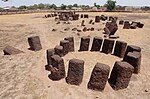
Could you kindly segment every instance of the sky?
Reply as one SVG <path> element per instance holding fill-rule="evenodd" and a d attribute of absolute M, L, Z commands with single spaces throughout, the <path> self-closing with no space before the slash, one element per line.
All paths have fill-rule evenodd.
<path fill-rule="evenodd" d="M 65 4 L 70 5 L 68 4 L 73 4 L 78 3 L 76 4 L 83 5 L 81 4 L 86 5 L 94 5 L 92 4 L 96 3 L 102 6 L 103 5 L 105 4 L 107 0 L 9 0 L 9 2 L 4 2 L 1 0 L 0 1 L 0 7 L 11 6 L 17 6 L 26 5 L 30 5 L 42 3 L 46 4 L 46 3 L 50 4 L 54 4 L 58 5 Z M 150 6 L 150 0 L 115 0 L 117 1 L 117 5 L 128 6 Z"/>

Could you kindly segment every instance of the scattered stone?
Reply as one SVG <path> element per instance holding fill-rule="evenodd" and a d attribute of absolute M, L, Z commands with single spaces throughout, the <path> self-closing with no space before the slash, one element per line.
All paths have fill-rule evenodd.
<path fill-rule="evenodd" d="M 82 30 L 77 29 L 77 32 L 82 32 Z"/>
<path fill-rule="evenodd" d="M 55 23 L 58 24 L 60 24 L 60 22 Z"/>
<path fill-rule="evenodd" d="M 100 16 L 95 16 L 95 22 L 98 23 L 100 22 Z"/>
<path fill-rule="evenodd" d="M 60 56 L 61 57 L 65 56 L 64 55 L 64 53 L 63 46 L 61 46 L 57 45 L 54 49 L 55 50 L 55 54 Z"/>
<path fill-rule="evenodd" d="M 124 57 L 127 45 L 127 43 L 122 41 L 116 41 L 116 43 L 114 51 L 114 55 L 119 57 L 122 58 Z"/>
<path fill-rule="evenodd" d="M 123 25 L 124 23 L 123 19 L 122 21 L 121 19 L 119 22 L 119 25 Z"/>
<path fill-rule="evenodd" d="M 141 23 L 137 26 L 140 28 L 143 28 L 144 26 L 145 25 Z"/>
<path fill-rule="evenodd" d="M 93 31 L 94 31 L 94 27 L 91 27 L 90 30 Z"/>
<path fill-rule="evenodd" d="M 77 28 L 73 28 L 72 31 L 77 31 L 78 29 Z"/>
<path fill-rule="evenodd" d="M 24 52 L 20 50 L 8 45 L 9 46 L 7 46 L 3 49 L 4 55 L 13 55 L 17 54 L 24 53 Z"/>
<path fill-rule="evenodd" d="M 129 21 L 125 21 L 124 24 L 123 29 L 130 29 L 130 25 Z"/>
<path fill-rule="evenodd" d="M 141 52 L 137 52 L 135 51 L 133 52 L 129 52 L 126 57 L 124 57 L 123 61 L 125 61 L 132 65 L 134 68 L 134 72 L 132 73 L 138 74 L 140 72 L 141 60 Z"/>
<path fill-rule="evenodd" d="M 101 37 L 96 37 L 98 36 L 94 37 L 92 46 L 91 51 L 100 51 L 103 40 Z"/>
<path fill-rule="evenodd" d="M 74 37 L 68 37 L 63 40 L 68 40 L 69 42 L 69 52 L 73 52 L 74 50 Z"/>
<path fill-rule="evenodd" d="M 67 40 L 64 40 L 60 41 L 60 46 L 63 46 L 63 53 L 64 55 L 68 54 L 69 50 L 69 41 Z"/>
<path fill-rule="evenodd" d="M 145 89 L 145 92 L 148 92 L 148 89 Z"/>
<path fill-rule="evenodd" d="M 69 26 L 68 28 L 65 28 L 64 31 L 66 31 L 70 30 Z"/>
<path fill-rule="evenodd" d="M 52 29 L 52 31 L 58 31 L 56 29 Z"/>
<path fill-rule="evenodd" d="M 39 36 L 31 36 L 33 37 L 28 37 L 28 41 L 30 48 L 29 49 L 34 51 L 38 51 L 42 49 L 42 47 Z"/>
<path fill-rule="evenodd" d="M 85 21 L 83 20 L 82 19 L 81 26 L 85 26 L 85 23 L 84 25 Z"/>
<path fill-rule="evenodd" d="M 84 72 L 84 61 L 83 60 L 75 59 L 71 59 L 69 62 L 68 75 L 67 73 L 66 81 L 68 84 L 75 85 L 80 85 L 82 81 Z"/>
<path fill-rule="evenodd" d="M 102 52 L 107 54 L 112 53 L 113 48 L 114 44 L 115 41 L 110 39 L 104 39 L 103 47 L 102 48 Z"/>
<path fill-rule="evenodd" d="M 84 18 L 89 18 L 89 15 L 88 14 L 84 14 Z"/>
<path fill-rule="evenodd" d="M 54 49 L 49 49 L 46 51 L 47 55 L 47 64 L 49 65 L 53 64 L 52 63 L 51 55 L 52 57 L 55 53 Z"/>
<path fill-rule="evenodd" d="M 111 73 L 109 80 L 108 80 L 111 87 L 115 90 L 123 89 L 127 88 L 131 78 L 133 71 L 134 67 L 133 69 L 133 66 L 126 62 L 121 62 L 117 61 L 116 63 L 115 61 L 115 64 Z"/>
<path fill-rule="evenodd" d="M 86 32 L 88 30 L 85 26 L 83 29 L 83 32 Z"/>
<path fill-rule="evenodd" d="M 90 19 L 89 24 L 92 24 L 93 20 L 91 20 Z"/>
<path fill-rule="evenodd" d="M 105 87 L 106 83 L 108 79 L 110 68 L 109 66 L 101 63 L 97 63 L 94 68 L 91 75 L 90 80 L 88 83 L 88 88 L 94 90 L 99 91 L 103 91 Z"/>
<path fill-rule="evenodd" d="M 89 48 L 90 38 L 85 36 L 81 38 L 80 48 L 79 51 L 88 51 Z"/>
<path fill-rule="evenodd" d="M 63 58 L 61 58 L 61 57 L 57 55 L 54 55 L 50 58 L 52 58 L 52 63 L 51 74 L 49 76 L 50 79 L 55 81 L 56 79 L 56 81 L 61 79 L 65 77 L 66 76 L 64 62 Z"/>

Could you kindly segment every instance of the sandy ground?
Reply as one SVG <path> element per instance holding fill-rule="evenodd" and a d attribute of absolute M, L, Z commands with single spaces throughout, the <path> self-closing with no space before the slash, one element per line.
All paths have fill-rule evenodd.
<path fill-rule="evenodd" d="M 97 29 L 101 29 L 104 27 L 103 22 L 95 24 L 94 26 L 96 30 L 92 32 L 82 32 L 80 36 L 76 36 L 78 35 L 70 30 L 80 24 L 82 20 L 71 22 L 71 24 L 66 24 L 60 23 L 62 24 L 57 25 L 53 18 L 46 19 L 41 17 L 45 16 L 44 12 L 39 14 L 10 15 L 0 16 L 0 99 L 72 99 L 119 99 L 150 99 L 150 61 L 149 63 L 150 55 L 150 18 L 150 14 L 146 13 L 89 13 L 91 17 L 85 21 L 88 28 L 93 26 L 87 24 L 90 19 L 95 19 L 92 16 L 99 15 L 103 14 L 106 15 L 118 16 L 119 20 L 124 19 L 132 21 L 139 21 L 145 24 L 144 29 L 127 30 L 123 30 L 121 25 L 119 29 L 116 34 L 120 36 L 119 40 L 125 41 L 129 44 L 140 46 L 142 49 L 142 59 L 141 72 L 137 75 L 133 75 L 129 85 L 127 89 L 116 91 L 113 90 L 107 82 L 104 92 L 94 91 L 87 89 L 87 85 L 93 68 L 97 62 L 104 63 L 108 65 L 112 68 L 116 60 L 121 60 L 121 59 L 112 55 L 108 55 L 98 52 L 76 52 L 79 48 L 80 40 L 81 36 L 91 36 L 90 48 L 92 43 L 92 37 L 97 36 L 103 37 L 103 31 L 97 31 Z M 46 49 L 53 48 L 57 45 L 59 45 L 60 40 L 63 40 L 63 37 L 74 36 L 75 38 L 75 52 L 69 54 L 64 57 L 66 72 L 67 74 L 68 65 L 68 61 L 73 58 L 81 59 L 85 61 L 85 65 L 84 76 L 83 81 L 80 86 L 69 85 L 65 82 L 65 78 L 59 81 L 53 81 L 48 78 L 49 72 L 45 70 L 44 66 L 47 64 L 46 59 Z M 40 36 L 41 41 L 43 49 L 37 52 L 35 52 L 28 50 L 29 46 L 26 38 L 34 35 Z M 5 56 L 3 54 L 3 49 L 6 45 L 10 45 L 15 47 L 25 52 L 19 55 Z M 70 29 L 69 31 L 65 31 L 62 29 L 69 27 Z M 51 29 L 57 29 L 57 32 L 52 32 Z M 149 92 L 145 92 L 146 89 Z"/>

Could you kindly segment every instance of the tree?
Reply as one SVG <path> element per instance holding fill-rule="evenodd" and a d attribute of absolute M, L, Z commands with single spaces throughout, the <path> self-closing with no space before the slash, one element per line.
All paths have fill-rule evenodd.
<path fill-rule="evenodd" d="M 39 4 L 38 5 L 38 9 L 44 9 L 45 7 L 45 5 L 41 3 Z"/>
<path fill-rule="evenodd" d="M 66 6 L 70 9 L 72 9 L 73 6 L 71 5 Z"/>
<path fill-rule="evenodd" d="M 67 6 L 63 4 L 60 6 L 61 10 L 65 10 Z"/>
<path fill-rule="evenodd" d="M 24 6 L 19 6 L 18 9 L 27 9 L 27 6 L 23 5 Z"/>
<path fill-rule="evenodd" d="M 112 11 L 116 6 L 116 1 L 112 0 L 108 0 L 106 4 L 105 5 L 107 8 L 107 10 Z"/>
<path fill-rule="evenodd" d="M 73 7 L 78 7 L 78 4 L 73 4 Z"/>

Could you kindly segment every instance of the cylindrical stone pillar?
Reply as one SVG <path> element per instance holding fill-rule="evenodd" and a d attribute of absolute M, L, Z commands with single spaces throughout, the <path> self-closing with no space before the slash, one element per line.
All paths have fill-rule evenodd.
<path fill-rule="evenodd" d="M 115 90 L 123 89 L 127 88 L 130 81 L 131 75 L 132 77 L 133 69 L 134 69 L 133 66 L 126 62 L 121 62 L 117 61 L 114 66 L 110 76 L 109 80 L 108 80 L 111 87 Z"/>
<path fill-rule="evenodd" d="M 95 16 L 95 22 L 98 23 L 100 22 L 100 16 Z"/>
<path fill-rule="evenodd" d="M 89 49 L 90 38 L 85 36 L 81 38 L 80 48 L 79 51 L 88 51 Z"/>
<path fill-rule="evenodd" d="M 83 18 L 83 14 L 81 14 L 81 18 Z"/>
<path fill-rule="evenodd" d="M 141 52 L 137 52 L 136 51 L 132 52 L 129 52 L 125 58 L 122 60 L 128 62 L 130 64 L 134 67 L 134 73 L 137 74 L 140 72 L 141 60 Z"/>
<path fill-rule="evenodd" d="M 109 66 L 104 64 L 98 63 L 97 63 L 94 68 L 91 75 L 90 80 L 88 83 L 88 88 L 93 90 L 102 91 L 104 90 L 106 83 L 108 79 L 110 68 Z"/>
<path fill-rule="evenodd" d="M 94 37 L 92 46 L 91 51 L 100 51 L 103 40 L 101 37 Z"/>
<path fill-rule="evenodd" d="M 39 36 L 31 36 L 33 37 L 28 37 L 28 42 L 31 50 L 36 51 L 38 51 L 42 49 L 42 47 Z"/>
<path fill-rule="evenodd" d="M 129 51 L 130 52 L 137 51 L 137 52 L 141 52 L 141 48 L 137 46 L 133 45 L 128 45 L 125 53 L 124 58 L 125 58 Z"/>
<path fill-rule="evenodd" d="M 123 28 L 124 29 L 130 29 L 130 23 L 129 22 L 125 22 Z"/>
<path fill-rule="evenodd" d="M 68 37 L 64 39 L 69 41 L 69 52 L 73 52 L 74 50 L 74 38 L 72 37 Z"/>
<path fill-rule="evenodd" d="M 108 54 L 112 53 L 113 48 L 114 44 L 115 41 L 110 39 L 104 39 L 103 47 L 102 48 L 102 52 Z"/>
<path fill-rule="evenodd" d="M 121 19 L 119 22 L 119 25 L 123 25 L 124 23 L 123 19 L 122 21 Z"/>
<path fill-rule="evenodd" d="M 64 46 L 60 46 L 58 45 L 53 49 L 55 50 L 55 54 L 61 56 L 59 57 L 63 57 L 64 56 L 63 52 L 64 54 L 63 47 Z"/>
<path fill-rule="evenodd" d="M 59 80 L 65 77 L 66 76 L 64 62 L 63 58 L 61 58 L 61 57 L 57 55 L 53 55 L 52 57 L 51 55 L 52 63 L 51 74 L 49 76 L 50 79 L 55 80 Z"/>
<path fill-rule="evenodd" d="M 63 46 L 63 50 L 64 54 L 63 52 L 64 55 L 68 54 L 69 50 L 69 41 L 67 40 L 64 40 L 60 41 L 60 46 Z"/>
<path fill-rule="evenodd" d="M 54 53 L 54 49 L 49 49 L 45 52 L 47 53 L 47 64 L 50 65 L 52 64 L 52 61 L 51 56 L 53 56 L 55 52 Z"/>
<path fill-rule="evenodd" d="M 124 57 L 127 45 L 127 43 L 122 41 L 116 41 L 116 43 L 114 51 L 114 55 L 119 57 L 122 58 Z"/>
<path fill-rule="evenodd" d="M 66 81 L 68 84 L 75 85 L 80 85 L 82 81 L 84 72 L 84 61 L 83 60 L 75 59 L 71 59 L 69 62 L 68 75 L 67 73 Z"/>

